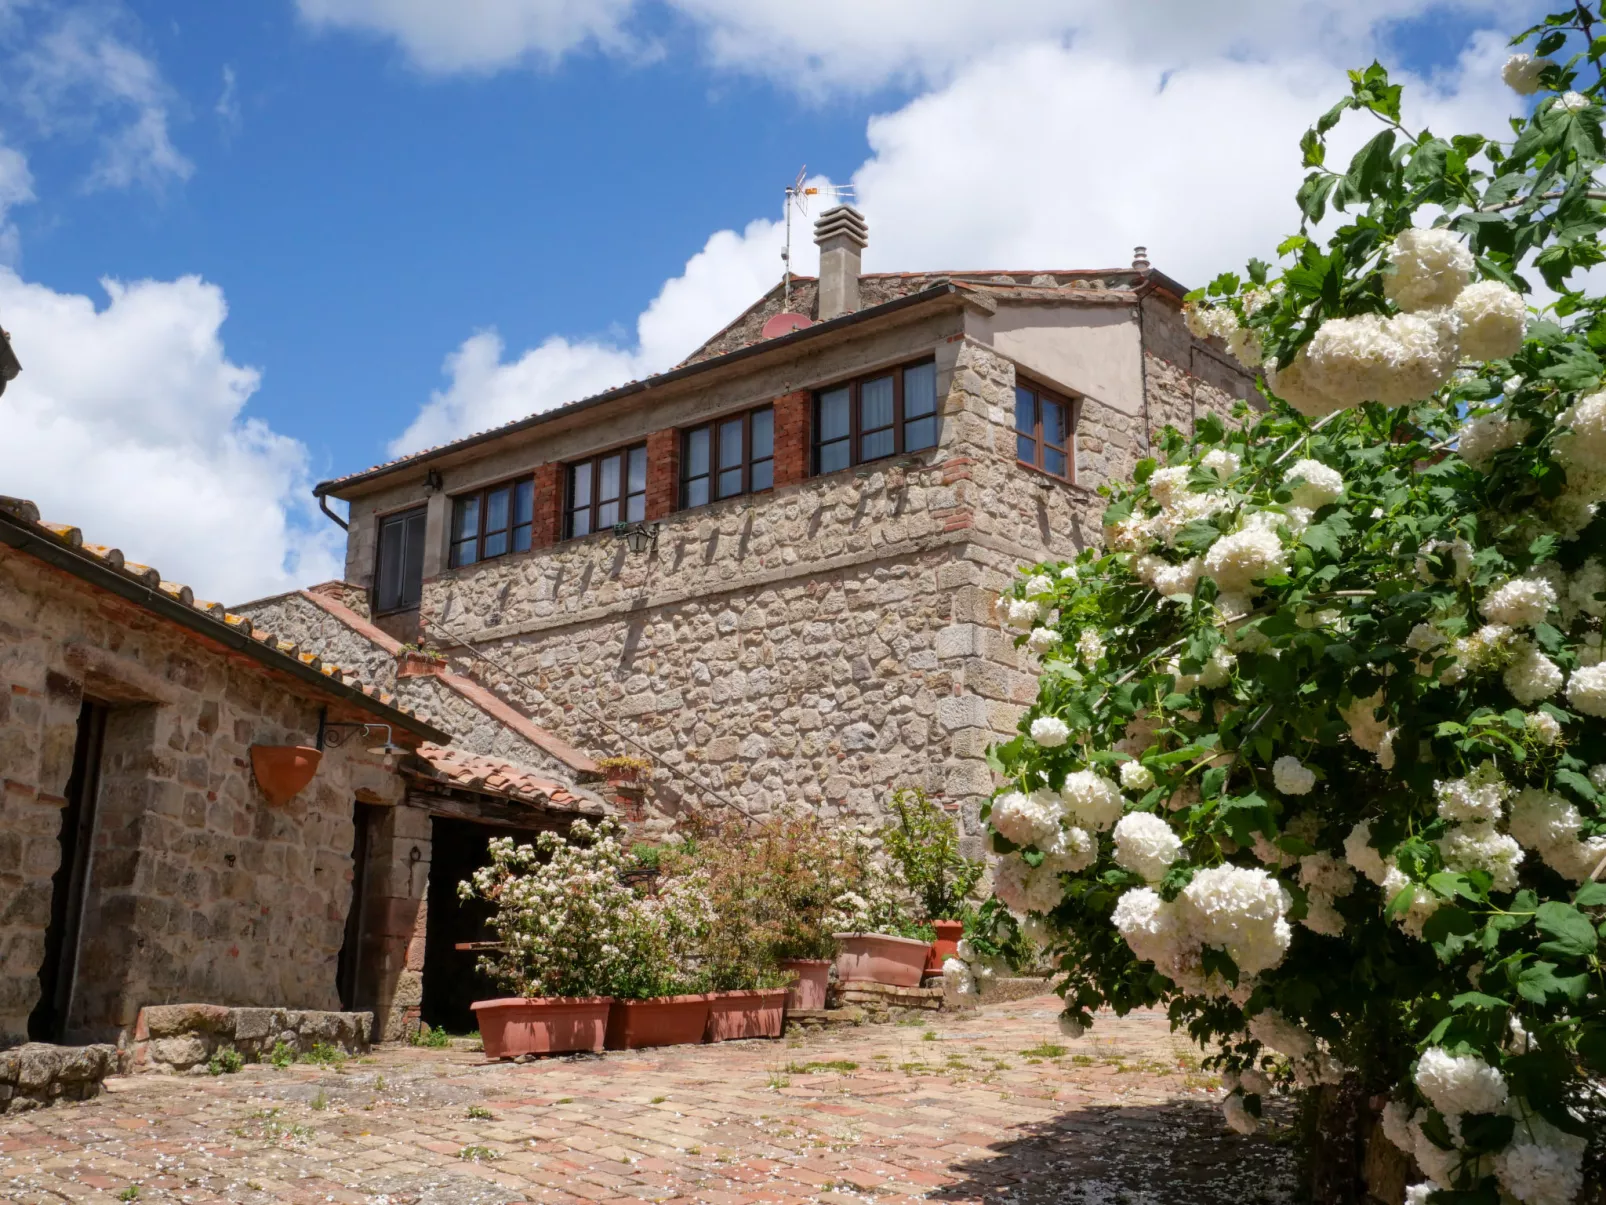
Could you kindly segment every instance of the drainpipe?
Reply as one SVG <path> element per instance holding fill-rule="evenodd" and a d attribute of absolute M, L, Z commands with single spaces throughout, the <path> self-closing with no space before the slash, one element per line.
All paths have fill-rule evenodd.
<path fill-rule="evenodd" d="M 321 493 L 316 495 L 318 499 L 320 510 L 344 530 L 349 530 L 349 523 L 329 509 L 327 495 Z"/>

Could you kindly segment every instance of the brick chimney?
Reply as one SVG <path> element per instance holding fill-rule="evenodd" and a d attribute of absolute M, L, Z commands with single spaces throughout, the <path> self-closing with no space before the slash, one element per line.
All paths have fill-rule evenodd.
<path fill-rule="evenodd" d="M 867 245 L 868 228 L 863 216 L 852 206 L 840 205 L 823 212 L 815 225 L 815 240 L 820 250 L 817 320 L 824 322 L 859 309 L 859 281 L 862 249 Z"/>

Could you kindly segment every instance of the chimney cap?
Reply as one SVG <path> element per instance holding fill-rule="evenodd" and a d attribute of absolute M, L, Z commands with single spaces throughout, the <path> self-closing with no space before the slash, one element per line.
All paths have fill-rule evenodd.
<path fill-rule="evenodd" d="M 1150 269 L 1151 265 L 1147 255 L 1147 247 L 1140 245 L 1134 248 L 1133 256 L 1132 269 L 1136 271 L 1146 271 Z"/>
<path fill-rule="evenodd" d="M 823 246 L 829 239 L 844 238 L 861 249 L 868 245 L 868 226 L 862 214 L 854 206 L 843 204 L 824 211 L 816 222 L 814 242 Z"/>

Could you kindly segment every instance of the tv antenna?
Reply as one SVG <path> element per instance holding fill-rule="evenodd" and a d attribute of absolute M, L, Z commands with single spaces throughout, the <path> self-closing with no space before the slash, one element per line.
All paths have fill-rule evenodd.
<path fill-rule="evenodd" d="M 792 227 L 792 214 L 795 207 L 799 213 L 807 216 L 808 199 L 818 195 L 823 191 L 839 203 L 853 200 L 853 190 L 851 186 L 827 185 L 823 187 L 805 187 L 806 169 L 805 165 L 800 168 L 794 183 L 786 187 L 783 208 L 785 223 L 785 245 L 781 253 L 784 266 L 783 312 L 789 311 L 790 303 Z"/>

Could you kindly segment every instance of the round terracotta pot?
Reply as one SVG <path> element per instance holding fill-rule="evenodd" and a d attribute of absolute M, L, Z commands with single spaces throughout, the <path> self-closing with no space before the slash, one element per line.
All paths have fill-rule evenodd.
<path fill-rule="evenodd" d="M 778 962 L 779 969 L 796 977 L 786 994 L 786 1009 L 791 1010 L 820 1010 L 826 1007 L 827 993 L 831 960 L 825 959 L 783 959 Z"/>
<path fill-rule="evenodd" d="M 504 998 L 474 1002 L 471 1006 L 478 1022 L 486 1057 L 493 1059 L 511 1059 L 521 1055 L 603 1050 L 612 999 L 607 997 L 586 998 Z"/>
<path fill-rule="evenodd" d="M 270 803 L 276 806 L 284 805 L 307 785 L 316 773 L 322 757 L 321 751 L 313 747 L 252 745 L 250 751 L 253 772 L 259 786 Z"/>
<path fill-rule="evenodd" d="M 838 933 L 833 935 L 840 945 L 836 964 L 839 982 L 867 981 L 902 987 L 918 987 L 921 983 L 930 942 L 881 934 Z"/>
<path fill-rule="evenodd" d="M 941 974 L 945 960 L 957 955 L 957 945 L 964 932 L 963 921 L 936 921 L 932 923 L 937 938 L 930 944 L 924 970 L 926 974 Z"/>
<path fill-rule="evenodd" d="M 606 1048 L 612 1050 L 629 1049 L 704 1042 L 709 1023 L 713 994 L 705 993 L 636 1000 L 614 1000 L 607 1023 Z"/>

